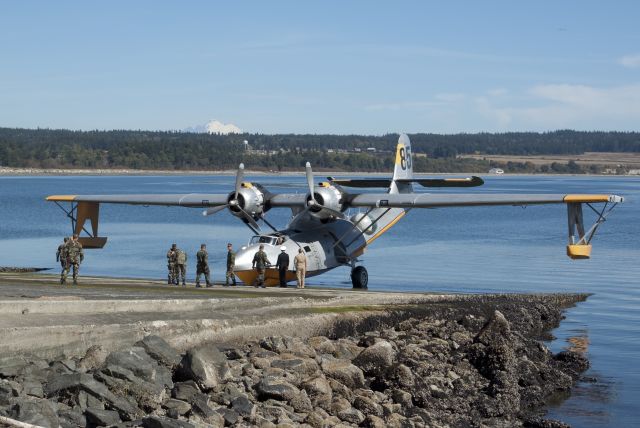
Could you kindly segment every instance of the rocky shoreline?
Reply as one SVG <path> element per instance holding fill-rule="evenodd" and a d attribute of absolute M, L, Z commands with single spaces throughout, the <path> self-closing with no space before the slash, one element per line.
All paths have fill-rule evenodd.
<path fill-rule="evenodd" d="M 568 392 L 589 364 L 582 355 L 568 350 L 553 355 L 541 341 L 550 338 L 549 331 L 562 321 L 562 311 L 589 296 L 564 294 L 540 296 L 474 296 L 372 312 L 365 321 L 355 325 L 338 317 L 335 326 L 324 335 L 307 338 L 276 335 L 239 343 L 210 343 L 180 352 L 157 336 L 148 336 L 132 347 L 111 352 L 96 346 L 89 348 L 83 358 L 58 358 L 51 361 L 17 355 L 0 361 L 0 426 L 13 420 L 40 426 L 141 426 L 145 427 L 232 426 L 286 427 L 297 426 L 325 427 L 334 426 L 396 427 L 494 426 L 562 427 L 567 425 L 543 418 L 545 401 L 555 394 Z"/>

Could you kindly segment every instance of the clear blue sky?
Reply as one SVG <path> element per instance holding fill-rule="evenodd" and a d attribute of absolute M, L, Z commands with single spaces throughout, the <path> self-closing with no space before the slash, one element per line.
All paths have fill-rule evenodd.
<path fill-rule="evenodd" d="M 540 131 L 569 128 L 584 130 L 640 130 L 640 1 L 486 1 L 446 2 L 408 1 L 386 2 L 358 1 L 201 1 L 4 1 L 0 4 L 0 126 L 86 129 L 181 129 L 214 119 L 234 124 L 246 131 L 266 133 L 363 133 L 412 132 Z"/>

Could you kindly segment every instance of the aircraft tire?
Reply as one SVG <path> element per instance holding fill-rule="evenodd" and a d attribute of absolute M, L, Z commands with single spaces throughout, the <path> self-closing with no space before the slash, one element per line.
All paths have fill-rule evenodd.
<path fill-rule="evenodd" d="M 354 289 L 368 289 L 368 272 L 364 266 L 356 266 L 351 272 L 351 276 L 352 284 Z"/>

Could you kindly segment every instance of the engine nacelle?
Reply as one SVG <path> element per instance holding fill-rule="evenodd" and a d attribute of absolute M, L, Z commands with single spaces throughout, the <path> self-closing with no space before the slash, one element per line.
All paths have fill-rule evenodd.
<path fill-rule="evenodd" d="M 259 218 L 265 211 L 265 197 L 262 191 L 251 183 L 243 182 L 237 196 L 237 203 L 234 203 L 235 192 L 231 192 L 228 197 L 229 209 L 232 214 L 237 217 L 243 218 L 244 216 L 240 208 L 250 215 L 255 219 Z"/>
<path fill-rule="evenodd" d="M 315 217 L 324 220 L 335 218 L 346 209 L 343 203 L 343 194 L 339 189 L 329 183 L 323 182 L 314 188 L 314 196 L 316 203 L 315 205 L 311 200 L 311 195 L 307 195 L 307 203 L 309 206 L 309 212 Z"/>
<path fill-rule="evenodd" d="M 357 213 L 350 217 L 350 221 L 354 224 L 359 231 L 367 235 L 373 235 L 377 230 L 377 223 L 373 223 L 373 219 L 367 214 L 363 213 Z"/>

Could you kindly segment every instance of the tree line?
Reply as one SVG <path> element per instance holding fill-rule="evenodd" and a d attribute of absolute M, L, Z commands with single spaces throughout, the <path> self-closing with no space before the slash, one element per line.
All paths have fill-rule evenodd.
<path fill-rule="evenodd" d="M 249 168 L 261 170 L 300 170 L 308 160 L 316 168 L 339 171 L 390 171 L 393 166 L 397 133 L 380 136 L 342 135 L 247 134 L 215 135 L 183 132 L 118 130 L 108 131 L 82 131 L 38 129 L 0 128 L 0 166 L 44 168 L 122 168 L 184 170 L 204 169 L 209 170 L 234 169 L 242 161 Z M 523 132 L 460 134 L 410 134 L 414 156 L 414 170 L 421 172 L 485 172 L 492 167 L 501 167 L 509 172 L 598 172 L 596 166 L 588 169 L 574 163 L 546 165 L 537 165 L 527 162 L 498 163 L 480 159 L 456 158 L 463 154 L 508 155 L 568 155 L 589 152 L 640 152 L 640 132 L 588 132 L 564 130 L 544 133 Z M 375 153 L 367 152 L 371 148 L 375 149 Z M 243 141 L 248 141 L 248 151 Z"/>

